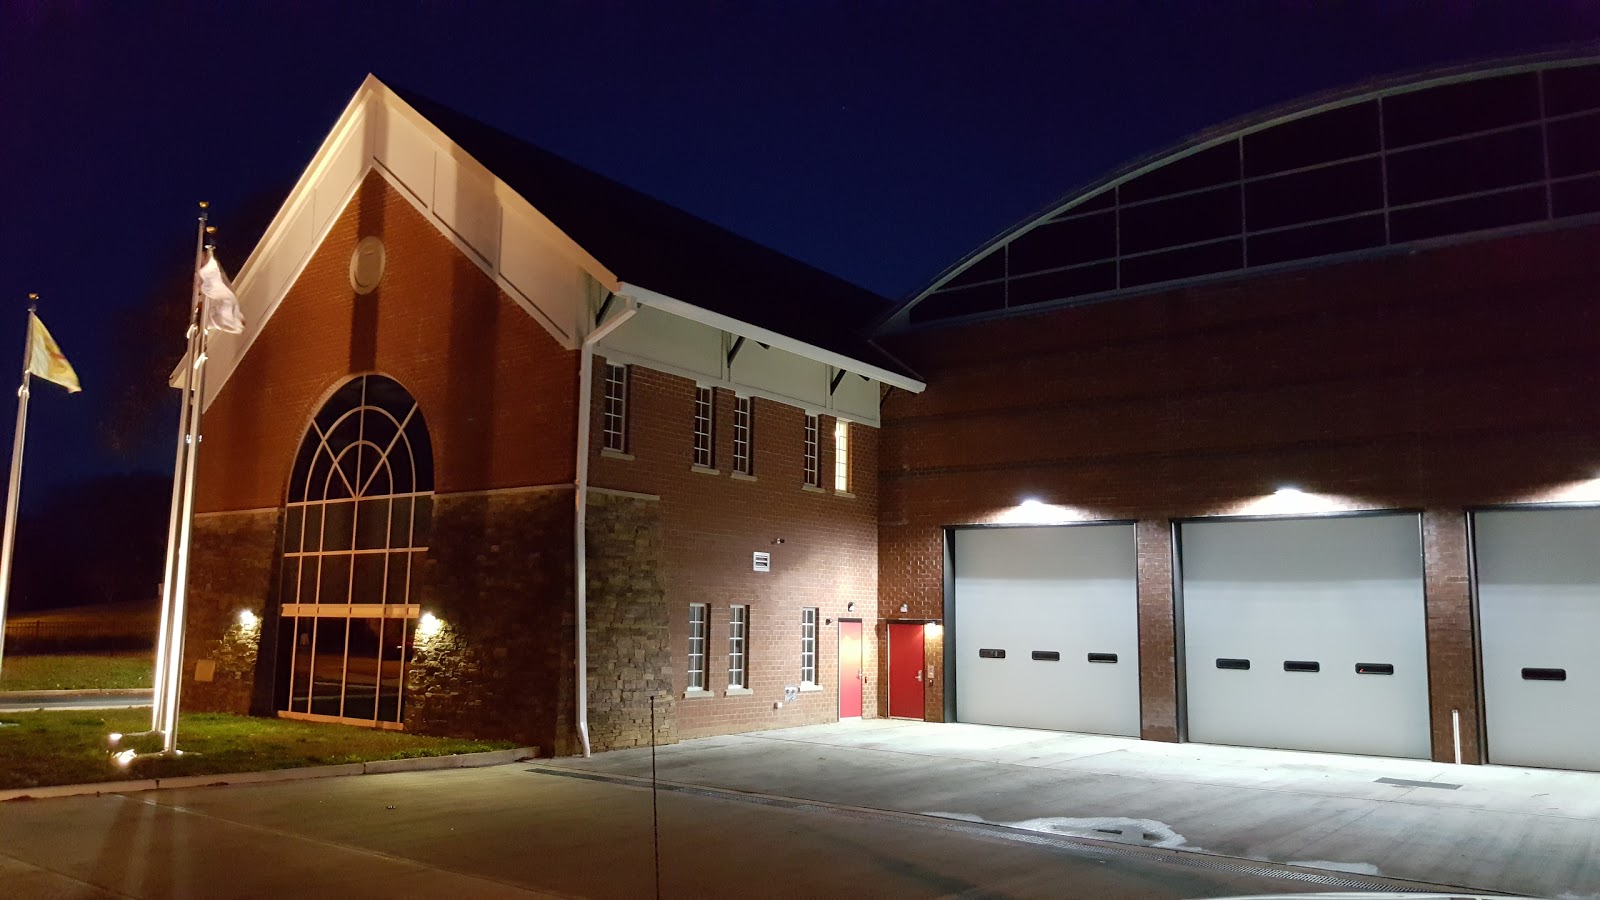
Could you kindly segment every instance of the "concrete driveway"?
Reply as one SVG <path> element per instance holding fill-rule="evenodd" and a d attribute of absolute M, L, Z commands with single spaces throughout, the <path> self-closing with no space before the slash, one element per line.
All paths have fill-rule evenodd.
<path fill-rule="evenodd" d="M 1045 897 L 1096 900 L 1212 897 L 1377 886 L 1371 879 L 1342 881 L 1266 866 L 1218 865 L 1206 858 L 1155 850 L 1096 847 L 1061 838 L 982 825 L 692 789 L 662 790 L 653 811 L 651 790 L 606 776 L 525 763 L 480 769 L 435 771 L 0 803 L 0 896 L 7 898 L 187 898 L 316 897 L 358 898 L 649 897 L 656 887 L 651 821 L 660 820 L 660 897 Z"/>
<path fill-rule="evenodd" d="M 1027 831 L 1485 890 L 1550 897 L 1600 897 L 1600 774 L 1179 744 L 973 725 L 869 720 L 689 741 L 658 750 L 659 777 L 673 782 L 999 825 Z M 558 760 L 553 764 L 583 771 L 633 776 L 649 775 L 648 749 L 607 753 L 588 760 Z"/>

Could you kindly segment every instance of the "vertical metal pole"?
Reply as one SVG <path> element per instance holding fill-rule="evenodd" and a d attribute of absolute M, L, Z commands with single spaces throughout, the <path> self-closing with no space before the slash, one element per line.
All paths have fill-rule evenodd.
<path fill-rule="evenodd" d="M 654 863 L 654 894 L 657 900 L 661 897 L 661 869 L 659 839 L 658 797 L 656 755 L 656 695 L 652 694 L 650 699 L 651 717 L 651 776 L 652 798 L 652 828 Z"/>
<path fill-rule="evenodd" d="M 30 379 L 29 368 L 32 339 L 36 295 L 29 294 L 30 301 L 20 384 L 18 391 L 18 406 L 3 533 L 0 543 L 0 672 L 3 672 L 5 625 L 12 566 L 15 531 L 20 491 L 20 478 L 24 452 L 28 402 L 30 394 Z"/>
<path fill-rule="evenodd" d="M 189 447 L 187 439 L 189 410 L 192 401 L 193 363 L 196 356 L 196 338 L 198 334 L 198 284 L 192 287 L 190 327 L 186 333 L 187 347 L 183 362 L 183 381 L 170 508 L 167 548 L 162 589 L 162 600 L 152 700 L 152 732 L 161 730 L 165 715 L 165 675 L 170 645 L 171 611 L 174 589 L 173 581 L 178 543 L 183 479 Z M 201 213 L 198 219 L 194 269 L 197 275 L 201 263 L 208 212 L 208 203 L 200 202 Z"/>

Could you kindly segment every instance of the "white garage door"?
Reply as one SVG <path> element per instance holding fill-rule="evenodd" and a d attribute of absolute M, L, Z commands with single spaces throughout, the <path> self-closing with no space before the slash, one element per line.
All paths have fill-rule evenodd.
<path fill-rule="evenodd" d="M 1300 519 L 1194 522 L 1180 525 L 1188 739 L 1198 742 L 1420 758 L 1431 756 L 1420 530 L 1415 514 Z"/>
<path fill-rule="evenodd" d="M 1140 731 L 1135 536 L 1132 524 L 965 529 L 954 532 L 954 635 L 957 720 L 965 722 L 1134 736 Z"/>
<path fill-rule="evenodd" d="M 1500 764 L 1600 770 L 1600 718 L 1594 705 L 1600 693 L 1600 509 L 1480 511 L 1474 519 L 1488 760 Z"/>

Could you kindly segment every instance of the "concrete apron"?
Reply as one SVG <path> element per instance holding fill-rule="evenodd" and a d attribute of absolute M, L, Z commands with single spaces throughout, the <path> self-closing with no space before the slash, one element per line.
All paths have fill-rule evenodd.
<path fill-rule="evenodd" d="M 673 782 L 1005 826 L 1029 831 L 1341 872 L 1536 896 L 1600 899 L 1600 774 L 1158 742 L 975 725 L 868 720 L 687 741 L 657 750 L 660 778 Z M 557 761 L 563 767 L 641 777 L 650 775 L 650 750 L 646 748 Z"/>

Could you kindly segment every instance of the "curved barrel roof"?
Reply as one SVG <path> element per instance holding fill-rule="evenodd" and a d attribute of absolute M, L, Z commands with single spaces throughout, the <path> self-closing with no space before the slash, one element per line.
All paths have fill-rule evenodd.
<path fill-rule="evenodd" d="M 1362 255 L 1600 218 L 1600 54 L 1538 57 L 1431 74 L 1315 98 L 1226 126 L 1134 163 L 1073 193 L 979 248 L 886 319 L 884 330 L 1023 313 L 1261 270 L 1293 268 Z"/>

